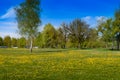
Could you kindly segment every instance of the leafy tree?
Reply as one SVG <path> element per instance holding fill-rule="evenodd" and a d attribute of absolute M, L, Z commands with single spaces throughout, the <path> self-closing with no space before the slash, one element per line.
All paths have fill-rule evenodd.
<path fill-rule="evenodd" d="M 96 29 L 94 28 L 90 28 L 89 32 L 89 36 L 87 40 L 84 42 L 84 47 L 89 48 L 95 48 L 100 47 L 100 43 L 101 44 L 98 37 L 98 33 Z"/>
<path fill-rule="evenodd" d="M 66 45 L 65 45 L 63 31 L 62 33 L 62 28 L 59 28 L 57 31 L 57 35 L 58 47 L 63 48 L 65 48 Z"/>
<path fill-rule="evenodd" d="M 25 48 L 26 46 L 26 39 L 24 37 L 20 37 L 22 38 L 19 38 L 17 44 L 19 48 Z"/>
<path fill-rule="evenodd" d="M 71 41 L 77 43 L 78 44 L 77 47 L 81 48 L 84 41 L 88 38 L 89 34 L 89 25 L 88 25 L 83 21 L 79 19 L 75 19 L 72 23 L 71 22 L 68 28 L 67 27 L 69 34 L 69 38 L 71 38 Z"/>
<path fill-rule="evenodd" d="M 0 46 L 3 46 L 3 40 L 1 36 L 0 39 Z"/>
<path fill-rule="evenodd" d="M 57 47 L 57 34 L 55 28 L 49 23 L 45 25 L 43 32 L 43 39 L 45 47 L 48 47 L 53 48 Z"/>
<path fill-rule="evenodd" d="M 16 38 L 12 38 L 11 43 L 13 47 L 17 47 L 17 39 Z"/>
<path fill-rule="evenodd" d="M 115 14 L 115 18 L 112 20 L 113 19 L 109 19 L 100 23 L 98 30 L 100 31 L 102 35 L 102 38 L 106 43 L 107 46 L 107 43 L 113 41 L 112 48 L 113 50 L 114 46 L 114 42 L 116 38 L 117 45 L 117 49 L 119 50 L 120 40 L 120 9 L 118 9 L 119 10 L 116 10 Z"/>
<path fill-rule="evenodd" d="M 5 36 L 4 39 L 4 46 L 11 47 L 11 37 L 9 36 Z"/>
<path fill-rule="evenodd" d="M 26 1 L 22 3 L 17 7 L 15 8 L 16 14 L 17 17 L 16 17 L 18 24 L 19 33 L 22 35 L 23 35 L 30 39 L 30 50 L 32 53 L 32 49 L 33 45 L 32 47 L 34 37 L 35 37 L 38 32 L 38 26 L 39 26 L 41 22 L 40 17 L 40 11 L 41 13 L 40 6 L 40 0 L 24 0 Z"/>
<path fill-rule="evenodd" d="M 44 44 L 43 39 L 43 33 L 40 32 L 36 38 L 35 41 L 35 45 L 41 48 L 45 47 L 44 46 L 43 42 Z"/>
<path fill-rule="evenodd" d="M 59 45 L 60 43 L 62 48 L 66 48 L 66 46 L 68 34 L 67 27 L 69 26 L 65 23 L 62 23 L 60 28 L 58 30 L 58 37 Z"/>
<path fill-rule="evenodd" d="M 102 36 L 102 40 L 105 41 L 106 45 L 106 49 L 108 47 L 108 43 L 112 41 L 114 41 L 114 29 L 112 23 L 113 25 L 113 23 L 112 19 L 108 19 L 108 20 L 101 21 L 99 24 L 98 29 L 99 34 Z"/>
<path fill-rule="evenodd" d="M 113 32 L 116 38 L 117 44 L 117 48 L 119 51 L 120 39 L 120 9 L 116 10 L 115 14 L 115 18 L 113 22 Z"/>

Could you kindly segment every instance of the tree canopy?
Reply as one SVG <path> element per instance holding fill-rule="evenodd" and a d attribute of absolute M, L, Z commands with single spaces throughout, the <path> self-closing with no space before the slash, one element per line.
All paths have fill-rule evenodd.
<path fill-rule="evenodd" d="M 32 47 L 33 42 L 33 38 L 37 35 L 38 31 L 38 27 L 40 24 L 41 23 L 40 16 L 41 9 L 40 8 L 40 0 L 24 0 L 26 1 L 22 3 L 17 7 L 15 9 L 17 18 L 16 16 L 16 19 L 18 23 L 18 27 L 19 31 L 20 34 L 25 36 L 30 39 L 31 42 L 29 43 L 31 44 L 30 47 L 31 53 L 32 51 L 32 49 L 33 45 Z"/>

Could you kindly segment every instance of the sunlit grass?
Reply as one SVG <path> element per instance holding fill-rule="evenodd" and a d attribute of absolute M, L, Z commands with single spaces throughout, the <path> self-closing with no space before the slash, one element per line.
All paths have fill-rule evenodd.
<path fill-rule="evenodd" d="M 34 49 L 32 54 L 26 49 L 0 49 L 0 80 L 119 80 L 120 78 L 119 73 L 120 75 L 120 52 L 118 51 L 113 51 L 95 50 L 97 49 L 91 50 L 75 50 L 69 49 L 71 50 L 53 49 L 42 49 L 38 50 L 37 48 L 35 51 Z"/>

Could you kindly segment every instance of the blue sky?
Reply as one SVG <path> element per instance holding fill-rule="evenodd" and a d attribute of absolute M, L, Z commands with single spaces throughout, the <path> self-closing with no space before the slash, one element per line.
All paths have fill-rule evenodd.
<path fill-rule="evenodd" d="M 96 27 L 97 21 L 104 17 L 105 18 L 113 17 L 114 15 L 114 11 L 118 8 L 120 4 L 120 0 L 41 0 L 41 5 L 42 11 L 41 15 L 42 25 L 41 24 L 40 30 L 42 30 L 43 26 L 48 23 L 52 23 L 56 28 L 59 27 L 62 22 L 69 22 L 76 18 L 81 18 L 81 19 L 86 21 L 92 27 Z M 25 0 L 1 0 L 0 3 L 0 36 L 5 37 L 3 36 L 10 35 L 12 37 L 19 37 L 19 34 L 17 32 L 17 24 L 15 18 L 14 7 L 18 5 Z"/>

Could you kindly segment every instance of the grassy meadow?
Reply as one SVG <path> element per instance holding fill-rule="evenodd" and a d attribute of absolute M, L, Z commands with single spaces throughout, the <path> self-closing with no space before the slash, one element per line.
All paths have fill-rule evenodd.
<path fill-rule="evenodd" d="M 26 49 L 0 49 L 0 80 L 120 80 L 120 52 L 118 51 L 112 51 L 100 49 L 90 49 L 86 50 L 68 49 L 34 49 L 32 54 Z"/>

